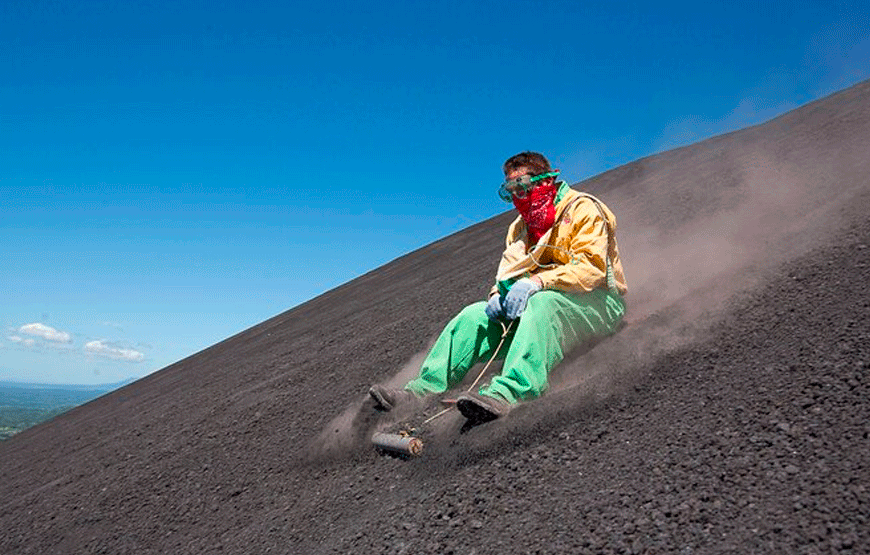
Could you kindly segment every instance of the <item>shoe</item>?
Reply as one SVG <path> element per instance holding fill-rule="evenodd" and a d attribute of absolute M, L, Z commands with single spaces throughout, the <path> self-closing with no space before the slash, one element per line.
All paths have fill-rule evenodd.
<path fill-rule="evenodd" d="M 495 397 L 486 396 L 474 393 L 465 393 L 458 398 L 456 405 L 460 413 L 467 418 L 470 422 L 475 424 L 488 422 L 504 416 L 510 411 L 511 405 L 505 401 Z"/>
<path fill-rule="evenodd" d="M 412 392 L 408 390 L 391 388 L 380 385 L 373 385 L 369 390 L 369 394 L 376 404 L 375 409 L 387 412 L 416 400 L 417 396 Z"/>

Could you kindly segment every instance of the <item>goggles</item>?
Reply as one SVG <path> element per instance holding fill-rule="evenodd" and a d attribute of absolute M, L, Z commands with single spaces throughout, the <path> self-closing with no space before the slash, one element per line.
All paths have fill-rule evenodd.
<path fill-rule="evenodd" d="M 530 190 L 534 188 L 537 182 L 550 177 L 556 177 L 559 173 L 559 169 L 533 176 L 525 175 L 519 177 L 502 183 L 498 190 L 498 194 L 501 199 L 506 202 L 512 202 L 513 198 L 525 198 Z"/>

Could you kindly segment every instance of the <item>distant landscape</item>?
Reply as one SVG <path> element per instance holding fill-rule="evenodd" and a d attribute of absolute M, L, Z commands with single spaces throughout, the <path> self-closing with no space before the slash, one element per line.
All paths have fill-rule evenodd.
<path fill-rule="evenodd" d="M 0 381 L 0 442 L 28 428 L 45 421 L 127 384 L 132 380 L 112 384 L 80 385 L 37 384 Z"/>

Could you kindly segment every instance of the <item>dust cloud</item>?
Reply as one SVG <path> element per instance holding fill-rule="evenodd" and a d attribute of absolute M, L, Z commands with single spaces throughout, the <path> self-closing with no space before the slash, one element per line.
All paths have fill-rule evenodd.
<path fill-rule="evenodd" d="M 630 290 L 628 298 L 632 320 L 640 320 L 715 282 L 718 289 L 696 308 L 702 313 L 718 308 L 721 302 L 763 276 L 765 271 L 786 260 L 802 254 L 825 241 L 836 228 L 836 211 L 848 197 L 849 189 L 844 187 L 826 187 L 824 182 L 791 165 L 760 154 L 751 154 L 731 163 L 719 164 L 722 175 L 707 179 L 715 168 L 697 172 L 702 178 L 692 181 L 676 194 L 663 179 L 652 179 L 643 184 L 644 192 L 631 199 L 622 199 L 618 188 L 610 200 L 619 220 L 619 243 Z M 649 218 L 648 205 L 653 198 L 664 198 L 674 207 L 691 203 L 692 199 L 713 198 L 711 203 L 694 206 L 691 214 L 680 221 L 663 212 L 655 225 L 636 224 Z M 711 211 L 709 207 L 719 205 L 719 209 Z"/>
<path fill-rule="evenodd" d="M 641 320 L 682 298 L 720 276 L 733 276 L 733 288 L 745 287 L 748 269 L 776 258 L 783 242 L 795 236 L 794 224 L 802 222 L 801 212 L 807 209 L 809 199 L 807 183 L 793 172 L 773 166 L 767 161 L 759 157 L 738 170 L 737 185 L 698 180 L 690 183 L 693 188 L 685 188 L 677 195 L 666 189 L 669 183 L 654 179 L 645 184 L 645 193 L 631 201 L 623 201 L 617 192 L 610 203 L 618 208 L 620 249 L 629 285 L 630 316 L 632 320 Z M 680 221 L 666 213 L 668 209 L 685 211 L 692 199 L 713 197 L 721 209 L 709 212 L 710 204 L 695 207 L 693 214 Z M 650 198 L 666 198 L 669 205 L 654 225 L 636 224 L 649 216 L 644 213 Z M 700 307 L 701 311 L 712 308 L 733 292 L 726 287 Z M 723 187 L 718 191 L 708 190 L 718 186 Z"/>
<path fill-rule="evenodd" d="M 783 159 L 783 155 L 758 149 L 742 154 L 734 150 L 703 153 L 703 160 L 689 160 L 670 171 L 651 171 L 625 188 L 616 187 L 600 196 L 617 215 L 620 253 L 628 284 L 626 328 L 594 349 L 569 355 L 551 381 L 552 391 L 561 391 L 595 380 L 601 398 L 636 382 L 641 376 L 634 375 L 643 365 L 669 351 L 701 338 L 735 295 L 751 292 L 782 264 L 827 242 L 844 224 L 839 216 L 849 201 L 866 182 L 854 180 L 855 164 L 864 163 L 852 153 L 844 151 L 829 160 L 820 155 L 797 162 Z"/>
<path fill-rule="evenodd" d="M 348 456 L 359 452 L 361 447 L 368 445 L 377 425 L 384 426 L 383 417 L 374 411 L 367 392 L 363 397 L 356 400 L 340 414 L 329 422 L 315 439 L 306 451 L 310 454 L 310 463 L 327 459 Z M 422 351 L 413 355 L 389 381 L 385 382 L 386 386 L 399 388 L 416 376 L 432 344 Z"/>

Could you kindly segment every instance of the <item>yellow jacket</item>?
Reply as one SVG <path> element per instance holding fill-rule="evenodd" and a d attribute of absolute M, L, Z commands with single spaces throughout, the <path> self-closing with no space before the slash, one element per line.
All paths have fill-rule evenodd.
<path fill-rule="evenodd" d="M 616 241 L 616 219 L 613 213 L 602 203 L 590 195 L 573 190 L 564 182 L 560 182 L 556 198 L 555 223 L 539 240 L 537 244 L 529 247 L 527 229 L 520 216 L 510 225 L 506 239 L 506 247 L 500 262 L 492 294 L 500 290 L 503 295 L 515 280 L 524 277 L 538 276 L 544 288 L 573 293 L 589 292 L 596 288 L 612 288 L 622 295 L 626 294 L 627 288 Z M 612 277 L 608 285 L 608 260 Z"/>

